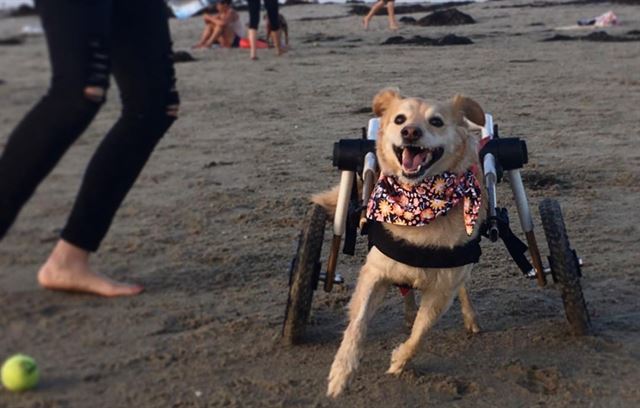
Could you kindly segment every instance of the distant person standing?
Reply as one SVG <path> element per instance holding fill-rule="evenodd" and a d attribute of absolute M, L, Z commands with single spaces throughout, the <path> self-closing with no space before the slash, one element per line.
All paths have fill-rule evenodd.
<path fill-rule="evenodd" d="M 389 29 L 394 31 L 399 29 L 395 16 L 394 0 L 379 0 L 372 6 L 369 12 L 363 19 L 363 25 L 365 29 L 368 29 L 369 24 L 372 18 L 386 5 L 388 15 Z"/>
<path fill-rule="evenodd" d="M 281 39 L 278 4 L 278 0 L 264 0 L 265 9 L 266 9 L 274 47 L 278 56 L 283 54 L 284 51 L 281 45 Z M 260 17 L 260 0 L 247 0 L 249 11 L 249 26 L 248 35 L 250 46 L 250 57 L 253 61 L 257 59 L 257 33 Z"/>
<path fill-rule="evenodd" d="M 159 141 L 178 115 L 179 99 L 176 89 L 166 5 L 163 0 L 132 1 L 126 0 L 79 1 L 75 0 L 35 0 L 36 8 L 40 16 L 46 37 L 52 71 L 51 83 L 48 92 L 27 114 L 10 135 L 0 158 L 0 240 L 5 236 L 23 206 L 69 148 L 90 124 L 105 100 L 111 73 L 115 78 L 121 95 L 122 108 L 120 117 L 103 139 L 89 163 L 71 213 L 55 247 L 38 272 L 40 286 L 55 290 L 88 292 L 104 296 L 136 295 L 143 290 L 141 286 L 114 281 L 92 270 L 89 264 L 90 254 L 98 249 L 111 224 L 113 217 Z"/>

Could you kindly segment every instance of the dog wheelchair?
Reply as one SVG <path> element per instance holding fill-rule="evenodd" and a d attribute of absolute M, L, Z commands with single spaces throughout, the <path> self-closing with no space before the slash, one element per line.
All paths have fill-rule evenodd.
<path fill-rule="evenodd" d="M 570 244 L 565 227 L 560 205 L 557 200 L 546 198 L 539 203 L 539 213 L 548 247 L 547 263 L 544 263 L 535 238 L 533 219 L 521 175 L 519 170 L 528 162 L 527 147 L 523 140 L 513 137 L 505 138 L 499 137 L 498 126 L 494 124 L 492 115 L 485 114 L 485 125 L 482 129 L 481 149 L 479 155 L 483 170 L 487 201 L 487 216 L 480 233 L 492 242 L 503 241 L 510 255 L 527 279 L 535 279 L 540 287 L 546 286 L 549 274 L 560 289 L 565 313 L 571 332 L 575 335 L 588 335 L 591 330 L 590 319 L 580 282 L 582 261 Z M 296 344 L 302 342 L 312 304 L 313 294 L 322 281 L 324 291 L 331 292 L 335 285 L 344 284 L 344 279 L 336 270 L 340 247 L 344 240 L 342 253 L 354 255 L 358 232 L 363 235 L 367 234 L 366 205 L 379 175 L 375 151 L 375 144 L 379 126 L 379 118 L 371 119 L 361 138 L 340 140 L 334 144 L 333 165 L 341 171 L 338 197 L 333 223 L 333 233 L 325 269 L 321 261 L 322 247 L 329 218 L 325 209 L 318 204 L 312 204 L 306 214 L 295 254 L 290 267 L 288 297 L 282 331 L 283 342 L 287 344 Z M 506 174 L 514 197 L 520 223 L 526 239 L 526 245 L 510 230 L 507 209 L 498 207 L 497 186 Z M 360 195 L 356 178 L 360 178 L 362 185 Z"/>

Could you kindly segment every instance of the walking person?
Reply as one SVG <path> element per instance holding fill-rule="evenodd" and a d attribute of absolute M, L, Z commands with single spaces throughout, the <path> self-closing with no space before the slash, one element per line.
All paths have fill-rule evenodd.
<path fill-rule="evenodd" d="M 105 296 L 135 295 L 143 290 L 142 286 L 114 281 L 92 269 L 89 264 L 90 254 L 97 250 L 108 229 L 117 210 L 137 178 L 158 142 L 177 117 L 179 107 L 166 7 L 164 0 L 104 0 L 86 1 L 64 0 L 35 0 L 45 33 L 52 70 L 51 84 L 47 93 L 27 114 L 12 132 L 0 157 L 0 240 L 5 236 L 23 206 L 69 148 L 90 124 L 105 100 L 112 73 L 120 91 L 122 106 L 120 117 L 106 135 L 89 162 L 77 197 L 59 240 L 38 273 L 39 284 L 48 289 L 87 292 Z"/>
<path fill-rule="evenodd" d="M 363 19 L 363 25 L 365 29 L 368 29 L 369 24 L 372 18 L 386 5 L 387 9 L 389 29 L 393 31 L 398 30 L 399 27 L 395 17 L 395 7 L 394 0 L 379 0 L 372 6 L 369 12 Z"/>
<path fill-rule="evenodd" d="M 266 9 L 274 47 L 276 51 L 276 55 L 282 55 L 284 51 L 281 45 L 281 39 L 278 4 L 278 0 L 264 0 L 265 9 Z M 249 26 L 248 35 L 250 46 L 250 58 L 253 60 L 257 60 L 257 33 L 260 17 L 260 0 L 247 0 L 249 12 Z"/>

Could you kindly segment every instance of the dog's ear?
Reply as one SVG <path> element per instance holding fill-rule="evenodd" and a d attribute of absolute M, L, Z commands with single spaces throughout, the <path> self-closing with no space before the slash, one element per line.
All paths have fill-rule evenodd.
<path fill-rule="evenodd" d="M 372 110 L 376 117 L 381 117 L 393 101 L 400 98 L 399 89 L 394 87 L 388 87 L 390 88 L 385 88 L 378 92 L 373 99 L 372 106 Z"/>
<path fill-rule="evenodd" d="M 464 117 L 465 118 L 472 123 L 481 127 L 485 126 L 485 115 L 483 110 L 477 102 L 470 98 L 468 98 L 462 95 L 457 95 L 453 98 L 452 105 L 454 114 L 459 117 L 462 122 Z"/>

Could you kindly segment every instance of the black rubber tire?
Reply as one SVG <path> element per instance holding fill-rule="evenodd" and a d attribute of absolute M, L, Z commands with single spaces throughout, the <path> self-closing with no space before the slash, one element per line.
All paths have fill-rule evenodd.
<path fill-rule="evenodd" d="M 327 220 L 327 214 L 325 208 L 313 203 L 306 214 L 296 253 L 291 265 L 288 297 L 282 331 L 283 342 L 288 345 L 301 343 L 311 308 L 313 293 L 318 284 L 320 267 L 320 258 Z"/>
<path fill-rule="evenodd" d="M 555 199 L 544 199 L 539 205 L 539 211 L 549 249 L 549 262 L 554 280 L 560 285 L 565 312 L 572 333 L 577 336 L 588 335 L 591 331 L 591 324 L 589 315 L 580 282 L 581 273 L 579 264 L 575 252 L 571 247 L 568 239 L 560 205 Z"/>

